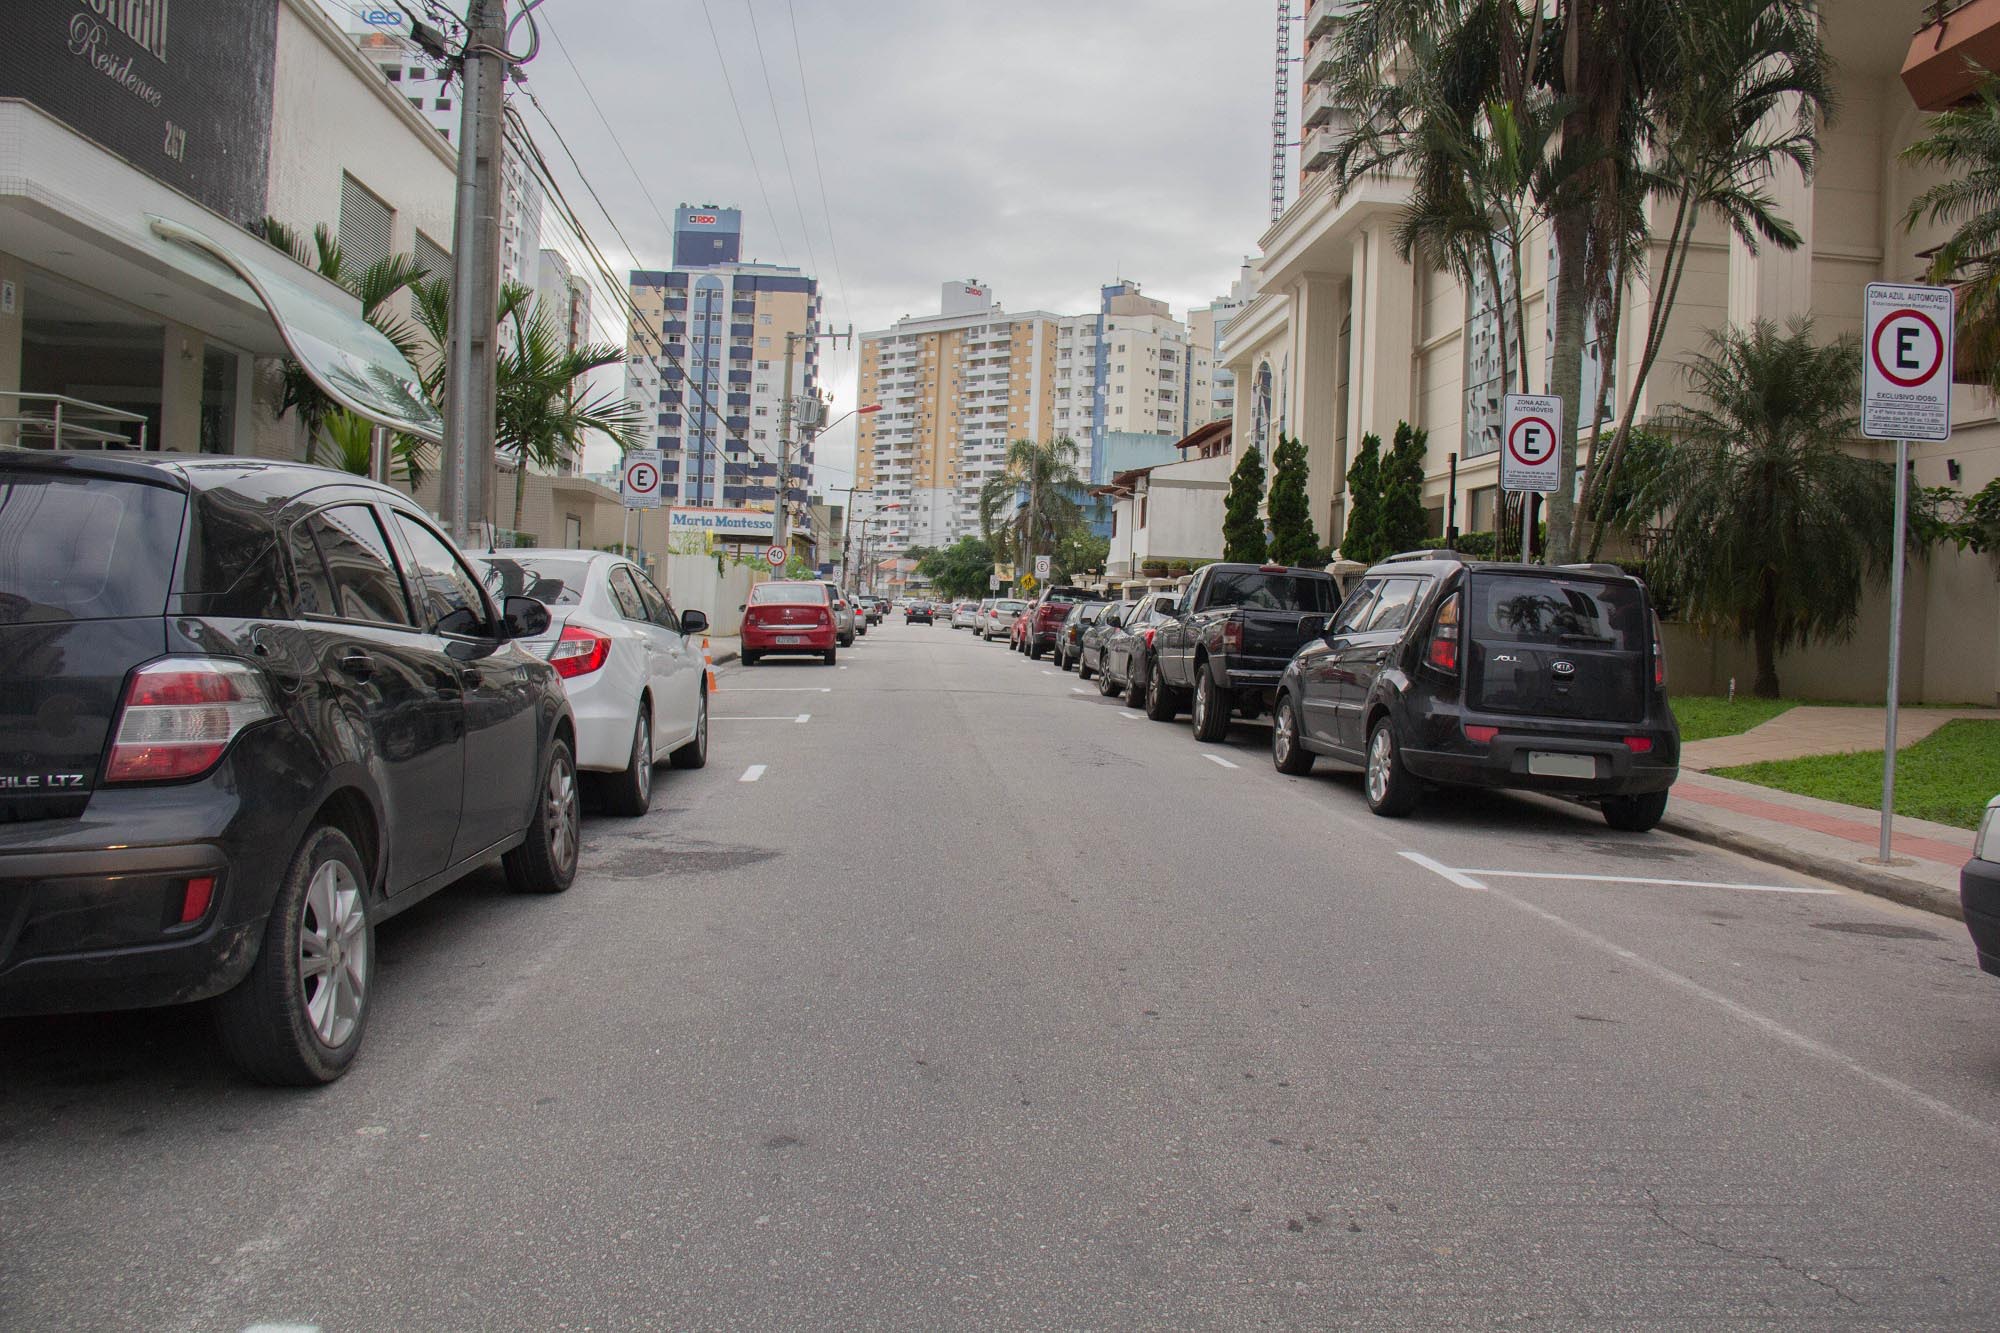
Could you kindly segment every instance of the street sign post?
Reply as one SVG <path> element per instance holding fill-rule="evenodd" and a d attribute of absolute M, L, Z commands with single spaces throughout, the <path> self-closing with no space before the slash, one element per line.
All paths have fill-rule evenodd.
<path fill-rule="evenodd" d="M 1866 438 L 1895 441 L 1896 451 L 1882 799 L 1877 861 L 1891 863 L 1898 709 L 1900 650 L 1909 475 L 1909 440 L 1942 441 L 1950 439 L 1956 306 L 1951 289 L 1928 285 L 1869 283 L 1864 294 L 1864 311 L 1861 433 Z"/>
<path fill-rule="evenodd" d="M 1045 581 L 1049 578 L 1052 567 L 1052 557 L 1048 555 L 1036 555 L 1034 563 L 1034 577 L 1038 580 Z"/>
<path fill-rule="evenodd" d="M 1556 491 L 1559 481 L 1557 446 L 1562 429 L 1563 405 L 1560 397 L 1509 393 L 1504 399 L 1503 420 L 1503 446 L 1500 463 L 1500 485 L 1505 490 L 1546 493 Z"/>
<path fill-rule="evenodd" d="M 1000 577 L 996 574 L 989 574 L 988 586 L 990 591 L 997 591 L 1001 588 L 1002 584 Z"/>
<path fill-rule="evenodd" d="M 773 545 L 765 551 L 764 556 L 766 563 L 774 570 L 782 568 L 786 562 L 786 550 L 781 546 Z"/>
<path fill-rule="evenodd" d="M 629 509 L 648 509 L 661 507 L 662 499 L 663 454 L 660 450 L 636 449 L 625 453 L 621 471 L 621 496 L 624 506 Z"/>
<path fill-rule="evenodd" d="M 1018 582 L 1021 592 L 1032 592 L 1037 585 L 1038 581 L 1034 575 L 1022 575 Z"/>

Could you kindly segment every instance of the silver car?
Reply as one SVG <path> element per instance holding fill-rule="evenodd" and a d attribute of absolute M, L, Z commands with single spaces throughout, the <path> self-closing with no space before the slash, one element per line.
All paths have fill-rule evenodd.
<path fill-rule="evenodd" d="M 977 631 L 983 639 L 990 641 L 996 638 L 1010 638 L 1013 622 L 1016 616 L 1027 607 L 1028 603 L 1022 599 L 1001 598 L 989 600 L 983 604 Z"/>
<path fill-rule="evenodd" d="M 851 647 L 857 634 L 855 610 L 847 595 L 832 581 L 824 581 L 824 586 L 832 603 L 836 629 L 836 640 L 839 647 Z"/>
<path fill-rule="evenodd" d="M 951 613 L 950 624 L 951 628 L 977 628 L 978 616 L 981 604 L 970 601 L 959 601 L 954 606 Z"/>

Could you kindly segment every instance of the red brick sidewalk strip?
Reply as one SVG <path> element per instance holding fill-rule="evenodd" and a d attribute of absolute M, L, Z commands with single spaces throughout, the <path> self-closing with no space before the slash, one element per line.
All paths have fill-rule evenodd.
<path fill-rule="evenodd" d="M 1868 848 L 1879 845 L 1879 824 L 1836 817 L 1702 786 L 1684 779 L 1673 788 L 1673 798 L 1712 806 L 1849 841 Z M 1893 833 L 1892 844 L 1894 851 L 1953 866 L 1961 864 L 1970 856 L 1970 843 L 1962 847 L 1921 835 Z"/>

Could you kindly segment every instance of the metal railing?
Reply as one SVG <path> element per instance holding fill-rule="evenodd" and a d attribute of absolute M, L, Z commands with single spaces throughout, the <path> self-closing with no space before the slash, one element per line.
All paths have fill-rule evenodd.
<path fill-rule="evenodd" d="M 0 390 L 0 403 L 12 402 L 15 412 L 0 415 L 0 443 L 55 449 L 146 450 L 148 419 L 141 414 L 59 394 Z M 103 423 L 135 423 L 138 429 L 136 443 L 129 432 L 113 429 Z"/>

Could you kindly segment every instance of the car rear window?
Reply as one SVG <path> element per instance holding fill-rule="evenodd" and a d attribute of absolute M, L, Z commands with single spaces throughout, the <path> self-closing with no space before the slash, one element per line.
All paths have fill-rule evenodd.
<path fill-rule="evenodd" d="M 1002 600 L 994 603 L 994 609 L 1003 612 L 1018 612 L 1026 608 L 1027 602 L 1016 600 Z"/>
<path fill-rule="evenodd" d="M 155 616 L 165 613 L 187 500 L 184 494 L 167 488 L 110 478 L 0 473 L 0 623 Z"/>
<path fill-rule="evenodd" d="M 1643 651 L 1646 645 L 1646 607 L 1642 592 L 1634 585 L 1502 574 L 1482 574 L 1471 579 L 1471 626 L 1477 638 L 1526 643 L 1592 646 L 1628 651 Z"/>
<path fill-rule="evenodd" d="M 1205 601 L 1208 606 L 1240 606 L 1253 609 L 1316 613 L 1331 612 L 1334 608 L 1334 585 L 1331 579 L 1245 570 L 1214 574 Z"/>
<path fill-rule="evenodd" d="M 750 603 L 760 605 L 794 603 L 826 604 L 828 600 L 827 589 L 821 584 L 813 583 L 768 581 L 757 585 L 751 590 Z"/>
<path fill-rule="evenodd" d="M 590 565 L 587 560 L 493 555 L 475 559 L 484 566 L 483 581 L 496 604 L 513 595 L 528 596 L 547 605 L 576 605 L 580 603 Z"/>

